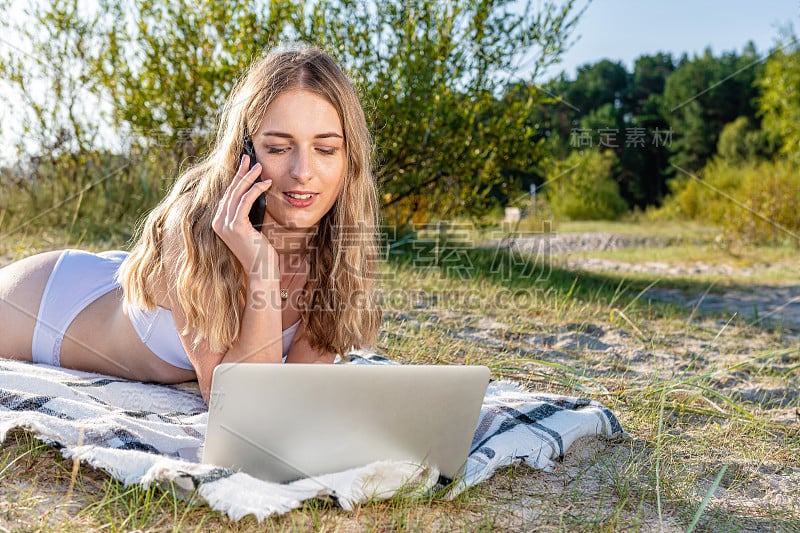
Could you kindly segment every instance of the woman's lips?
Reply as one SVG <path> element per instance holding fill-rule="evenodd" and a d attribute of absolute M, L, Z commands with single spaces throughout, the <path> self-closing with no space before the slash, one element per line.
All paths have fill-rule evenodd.
<path fill-rule="evenodd" d="M 318 195 L 318 193 L 296 193 L 299 194 L 311 194 L 310 198 L 304 199 L 298 199 L 291 196 L 285 191 L 283 194 L 288 203 L 295 207 L 302 208 L 310 206 L 314 201 Z"/>

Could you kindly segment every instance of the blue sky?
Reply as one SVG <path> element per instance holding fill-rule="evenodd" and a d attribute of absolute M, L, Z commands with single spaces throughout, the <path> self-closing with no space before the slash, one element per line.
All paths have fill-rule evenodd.
<path fill-rule="evenodd" d="M 581 37 L 562 58 L 562 62 L 547 71 L 545 79 L 564 71 L 574 79 L 577 66 L 587 63 L 593 63 L 605 58 L 621 60 L 630 71 L 636 57 L 661 51 L 672 52 L 674 57 L 679 57 L 681 53 L 701 54 L 705 48 L 710 46 L 715 56 L 724 51 L 741 51 L 748 40 L 753 40 L 760 54 L 764 55 L 774 45 L 779 37 L 778 27 L 789 22 L 797 29 L 800 24 L 800 0 L 593 0 L 577 25 L 575 34 Z"/>
<path fill-rule="evenodd" d="M 552 67 L 538 79 L 543 80 L 565 71 L 573 80 L 578 66 L 604 59 L 621 60 L 630 72 L 636 57 L 661 51 L 671 52 L 676 59 L 685 51 L 690 55 L 702 53 L 709 45 L 716 56 L 723 51 L 741 51 L 748 40 L 752 40 L 763 57 L 779 38 L 779 26 L 792 22 L 800 31 L 800 0 L 593 0 L 578 23 L 574 35 L 579 40 L 563 55 L 561 63 Z M 11 157 L 12 139 L 15 133 L 12 127 L 0 128 L 0 162 Z M 0 109 L 0 124 L 15 120 L 13 109 Z M 534 7 L 542 0 L 532 0 Z M 583 0 L 578 0 L 581 6 L 586 4 Z M 5 88 L 0 82 L 0 92 Z"/>

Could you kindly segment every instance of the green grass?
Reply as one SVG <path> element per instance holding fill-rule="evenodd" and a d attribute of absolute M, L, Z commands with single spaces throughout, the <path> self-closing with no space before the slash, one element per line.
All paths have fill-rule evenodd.
<path fill-rule="evenodd" d="M 798 283 L 797 249 L 789 246 L 756 247 L 752 246 L 721 246 L 717 244 L 678 244 L 666 247 L 621 248 L 616 250 L 571 252 L 568 257 L 573 263 L 581 259 L 598 259 L 630 266 L 659 263 L 660 276 L 671 281 L 673 285 L 707 283 L 716 285 L 719 289 L 751 284 L 772 284 L 777 285 Z M 638 273 L 626 268 L 624 276 L 633 279 L 653 279 L 653 273 Z M 688 275 L 693 270 L 698 271 Z"/>
<path fill-rule="evenodd" d="M 644 219 L 640 220 L 604 221 L 554 221 L 553 226 L 554 231 L 564 234 L 598 232 L 610 233 L 635 236 L 643 236 L 681 240 L 705 240 L 716 237 L 717 233 L 714 229 L 694 222 L 680 221 L 654 221 Z"/>
<path fill-rule="evenodd" d="M 781 405 L 758 399 L 745 401 L 740 392 L 747 388 L 799 390 L 800 360 L 796 331 L 757 328 L 746 322 L 699 316 L 688 322 L 690 309 L 643 299 L 642 290 L 653 284 L 670 287 L 673 281 L 644 276 L 634 279 L 611 273 L 572 271 L 518 255 L 479 249 L 457 250 L 457 262 L 446 261 L 448 249 L 442 250 L 439 266 L 429 266 L 430 252 L 421 244 L 396 247 L 390 261 L 383 265 L 385 321 L 378 345 L 389 356 L 402 362 L 486 364 L 496 378 L 515 379 L 533 390 L 590 397 L 603 402 L 617 414 L 632 438 L 618 442 L 584 439 L 549 473 L 518 465 L 507 469 L 452 501 L 399 498 L 363 505 L 351 513 L 315 500 L 297 510 L 259 524 L 250 516 L 235 524 L 195 500 L 178 498 L 169 488 L 126 487 L 99 471 L 74 463 L 20 430 L 12 432 L 3 445 L 0 460 L 0 527 L 10 529 L 71 531 L 102 528 L 110 531 L 301 530 L 550 530 L 559 531 L 684 530 L 696 520 L 695 531 L 790 530 L 800 524 L 800 503 L 793 495 L 799 474 L 800 438 L 795 411 L 800 408 L 797 397 Z M 76 245 L 92 249 L 125 247 L 124 239 L 76 243 L 72 234 L 55 231 L 38 241 L 32 237 L 2 244 L 5 259 L 18 258 L 39 249 Z M 783 249 L 745 250 L 747 256 L 776 262 L 787 256 Z M 708 280 L 687 278 L 679 283 L 686 290 L 704 291 Z M 577 344 L 582 339 L 601 341 L 610 347 L 596 350 Z M 709 254 L 709 260 L 721 261 L 725 256 Z M 631 251 L 631 262 L 645 259 Z"/>

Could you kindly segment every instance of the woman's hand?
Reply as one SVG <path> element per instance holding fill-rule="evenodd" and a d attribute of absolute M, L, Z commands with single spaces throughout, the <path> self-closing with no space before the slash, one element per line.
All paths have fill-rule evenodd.
<path fill-rule="evenodd" d="M 249 277 L 254 275 L 266 279 L 280 279 L 278 256 L 270 242 L 250 223 L 248 215 L 258 196 L 270 188 L 273 180 L 255 181 L 260 175 L 263 167 L 258 162 L 249 172 L 249 156 L 245 155 L 240 162 L 239 168 L 219 204 L 212 223 L 212 228 L 238 259 Z"/>

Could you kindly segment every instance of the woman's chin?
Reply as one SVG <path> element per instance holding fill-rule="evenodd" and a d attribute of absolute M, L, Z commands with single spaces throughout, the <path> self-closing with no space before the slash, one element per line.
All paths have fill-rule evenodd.
<path fill-rule="evenodd" d="M 283 217 L 281 216 L 272 216 L 272 225 L 287 230 L 301 232 L 306 232 L 314 230 L 319 225 L 319 220 L 312 217 L 298 216 Z M 265 222 L 264 227 L 271 225 Z"/>

